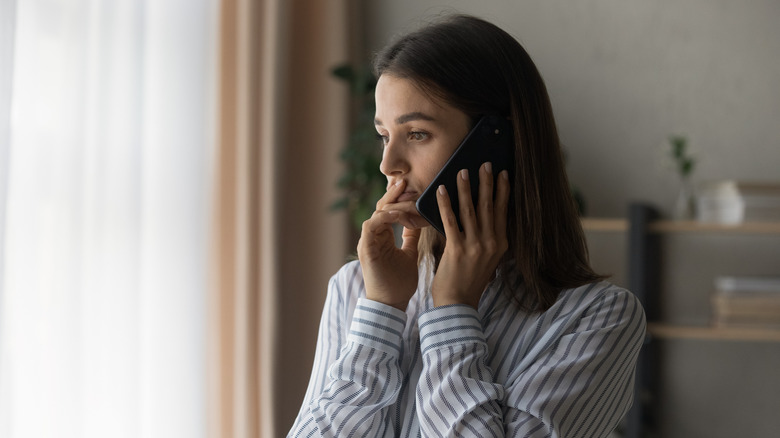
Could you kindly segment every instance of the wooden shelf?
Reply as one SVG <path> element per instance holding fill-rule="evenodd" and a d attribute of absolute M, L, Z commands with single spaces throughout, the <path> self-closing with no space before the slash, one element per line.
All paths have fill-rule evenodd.
<path fill-rule="evenodd" d="M 752 234 L 780 234 L 780 221 L 768 222 L 746 222 L 734 225 L 730 225 L 692 221 L 659 220 L 649 224 L 648 231 L 655 233 L 681 233 L 704 232 L 729 233 Z M 627 220 L 618 218 L 582 218 L 583 229 L 587 231 L 602 232 L 625 232 L 629 228 Z"/>
<path fill-rule="evenodd" d="M 736 341 L 753 341 L 780 342 L 780 329 L 728 328 L 723 327 L 674 325 L 663 323 L 648 323 L 648 333 L 655 337 L 665 339 L 729 340 Z M 780 235 L 780 221 L 770 222 L 749 222 L 733 225 L 706 223 L 696 221 L 659 220 L 648 223 L 647 232 L 658 234 L 684 233 L 753 234 Z M 629 221 L 622 218 L 604 218 L 586 217 L 582 219 L 583 230 L 590 232 L 629 232 Z"/>
<path fill-rule="evenodd" d="M 613 218 L 582 218 L 581 220 L 583 228 L 587 231 L 614 232 L 624 232 L 628 230 L 628 223 L 625 219 Z"/>
<path fill-rule="evenodd" d="M 705 223 L 694 221 L 658 221 L 649 224 L 649 231 L 659 233 L 690 232 L 709 232 L 732 233 L 759 234 L 780 234 L 780 222 L 745 222 L 740 224 L 730 225 L 711 223 Z"/>
<path fill-rule="evenodd" d="M 780 342 L 780 329 L 738 328 L 699 326 L 687 326 L 673 325 L 662 323 L 648 323 L 648 333 L 658 338 L 673 339 L 718 340 L 751 341 L 774 342 Z"/>

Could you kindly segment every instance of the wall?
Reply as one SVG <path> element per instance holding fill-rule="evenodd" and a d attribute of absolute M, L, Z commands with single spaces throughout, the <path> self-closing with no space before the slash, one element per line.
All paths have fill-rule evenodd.
<path fill-rule="evenodd" d="M 368 48 L 379 48 L 391 36 L 445 10 L 472 13 L 496 23 L 518 38 L 534 59 L 548 85 L 563 142 L 570 152 L 570 178 L 584 191 L 594 215 L 623 215 L 627 201 L 643 198 L 665 208 L 673 202 L 677 187 L 675 175 L 665 168 L 661 147 L 671 133 L 686 133 L 701 160 L 695 176 L 699 180 L 731 178 L 743 180 L 780 180 L 780 25 L 780 3 L 773 0 L 738 2 L 723 0 L 651 1 L 571 1 L 553 0 L 513 1 L 367 1 Z"/>
<path fill-rule="evenodd" d="M 498 1 L 366 0 L 367 48 L 377 50 L 394 34 L 415 27 L 423 20 L 443 12 L 472 13 L 496 23 L 518 38 L 531 54 L 546 81 L 552 99 L 561 137 L 569 152 L 571 181 L 585 193 L 591 216 L 624 216 L 629 201 L 648 201 L 668 214 L 678 188 L 675 174 L 664 165 L 663 147 L 670 133 L 687 134 L 700 161 L 694 175 L 697 181 L 727 179 L 780 182 L 780 25 L 780 2 L 772 0 L 736 2 L 724 0 L 648 1 L 560 0 Z M 780 344 L 671 341 L 664 343 L 662 369 L 665 379 L 660 393 L 662 436 L 770 436 L 780 429 L 780 419 L 770 411 L 780 405 L 780 378 L 776 369 L 780 359 Z M 705 237 L 669 237 L 665 252 L 664 315 L 677 322 L 707 322 L 712 277 L 721 274 L 780 274 L 780 239 Z M 625 241 L 622 237 L 591 236 L 591 250 L 597 268 L 617 273 L 616 282 L 623 283 Z"/>

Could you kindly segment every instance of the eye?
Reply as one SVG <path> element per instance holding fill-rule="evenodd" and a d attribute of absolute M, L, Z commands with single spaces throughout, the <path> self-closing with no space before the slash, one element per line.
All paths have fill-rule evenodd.
<path fill-rule="evenodd" d="M 382 146 L 384 147 L 387 143 L 388 141 L 388 137 L 387 135 L 383 135 L 379 133 L 376 134 L 376 139 L 380 141 Z"/>
<path fill-rule="evenodd" d="M 408 135 L 410 140 L 417 141 L 423 141 L 427 139 L 429 135 L 428 133 L 417 131 L 410 131 Z"/>

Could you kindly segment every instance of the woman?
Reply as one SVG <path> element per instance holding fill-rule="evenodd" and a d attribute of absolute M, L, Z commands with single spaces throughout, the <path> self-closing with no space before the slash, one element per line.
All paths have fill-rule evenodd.
<path fill-rule="evenodd" d="M 526 52 L 510 35 L 482 19 L 456 15 L 402 37 L 376 57 L 376 127 L 384 147 L 380 169 L 388 178 L 388 188 L 371 218 L 364 222 L 358 248 L 359 262 L 348 263 L 331 279 L 319 334 L 314 368 L 303 405 L 289 436 L 484 436 L 595 437 L 610 434 L 632 403 L 635 363 L 646 330 L 643 310 L 634 295 L 605 281 L 590 268 L 580 222 L 570 193 L 549 98 L 540 75 Z M 484 115 L 507 117 L 514 127 L 515 159 L 512 182 L 504 170 L 494 182 L 491 163 L 483 163 L 478 175 L 458 174 L 458 192 L 462 232 L 455 221 L 448 193 L 442 188 L 436 193 L 446 234 L 442 236 L 417 214 L 414 203 L 478 119 Z M 397 249 L 395 245 L 392 224 L 403 224 L 403 245 Z M 471 200 L 468 179 L 479 178 L 479 198 Z"/>

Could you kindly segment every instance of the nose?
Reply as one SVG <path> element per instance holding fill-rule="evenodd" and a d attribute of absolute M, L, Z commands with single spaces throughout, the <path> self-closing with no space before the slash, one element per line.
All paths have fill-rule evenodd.
<path fill-rule="evenodd" d="M 406 157 L 404 145 L 400 143 L 391 140 L 386 144 L 384 148 L 380 165 L 380 171 L 385 175 L 389 177 L 402 175 L 408 172 L 410 167 L 408 158 Z"/>

